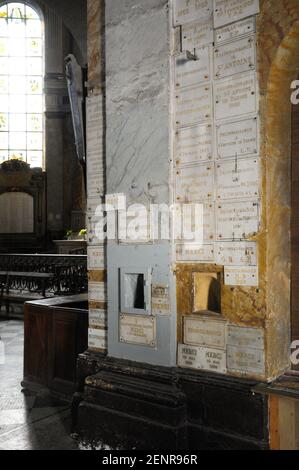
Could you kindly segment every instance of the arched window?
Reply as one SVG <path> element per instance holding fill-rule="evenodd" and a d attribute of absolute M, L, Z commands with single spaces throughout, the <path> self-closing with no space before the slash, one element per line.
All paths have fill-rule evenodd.
<path fill-rule="evenodd" d="M 43 86 L 44 66 L 43 53 L 44 49 L 43 34 L 43 23 L 37 11 L 26 3 L 14 2 L 4 3 L 0 1 L 0 164 L 11 159 L 20 159 L 35 167 L 42 167 L 44 159 L 44 107 Z"/>

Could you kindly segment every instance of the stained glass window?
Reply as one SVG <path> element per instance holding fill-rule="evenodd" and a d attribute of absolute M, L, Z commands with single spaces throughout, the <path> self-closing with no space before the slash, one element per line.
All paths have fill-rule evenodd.
<path fill-rule="evenodd" d="M 44 62 L 43 57 L 43 24 L 37 12 L 27 4 L 11 2 L 0 6 L 0 164 L 10 159 L 19 159 L 28 163 L 33 167 L 43 167 L 44 142 L 44 122 L 43 75 Z"/>

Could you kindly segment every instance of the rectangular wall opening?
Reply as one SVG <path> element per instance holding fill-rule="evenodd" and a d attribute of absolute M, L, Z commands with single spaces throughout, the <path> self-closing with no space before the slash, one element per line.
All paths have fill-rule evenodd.
<path fill-rule="evenodd" d="M 212 313 L 221 314 L 221 284 L 217 273 L 193 273 L 193 313 Z"/>

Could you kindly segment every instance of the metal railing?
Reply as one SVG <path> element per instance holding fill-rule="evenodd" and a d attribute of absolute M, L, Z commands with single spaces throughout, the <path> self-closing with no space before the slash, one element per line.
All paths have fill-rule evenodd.
<path fill-rule="evenodd" d="M 67 295 L 85 293 L 88 289 L 87 264 L 87 255 L 71 255 L 39 254 L 34 255 L 20 254 L 2 254 L 0 257 L 0 272 L 33 273 L 38 273 L 53 274 L 53 276 L 49 281 L 47 290 L 55 295 Z M 26 290 L 33 292 L 35 283 L 34 277 L 27 277 L 21 278 L 17 276 L 13 279 L 12 289 L 23 291 Z"/>

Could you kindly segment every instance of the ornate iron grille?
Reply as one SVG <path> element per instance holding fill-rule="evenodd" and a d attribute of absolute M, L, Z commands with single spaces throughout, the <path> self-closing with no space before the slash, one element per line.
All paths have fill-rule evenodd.
<path fill-rule="evenodd" d="M 87 256 L 81 255 L 39 255 L 5 254 L 0 256 L 0 271 L 4 272 L 45 273 L 55 275 L 49 280 L 48 291 L 56 295 L 73 295 L 87 292 L 88 288 L 87 265 Z M 13 281 L 13 289 L 24 291 L 24 290 L 33 291 L 35 287 L 36 280 L 30 278 L 15 278 Z"/>

